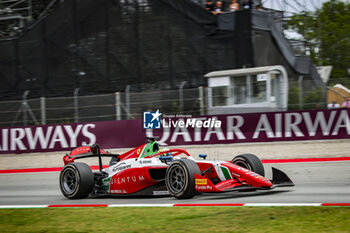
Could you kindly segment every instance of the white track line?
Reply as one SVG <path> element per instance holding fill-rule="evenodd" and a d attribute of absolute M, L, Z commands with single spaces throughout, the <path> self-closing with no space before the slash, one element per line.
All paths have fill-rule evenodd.
<path fill-rule="evenodd" d="M 266 206 L 267 207 L 271 207 L 275 206 L 279 207 L 286 206 L 320 206 L 323 204 L 321 203 L 247 203 L 243 205 L 245 206 L 262 207 Z"/>
<path fill-rule="evenodd" d="M 173 204 L 111 204 L 106 207 L 172 207 L 175 205 Z"/>
<path fill-rule="evenodd" d="M 0 209 L 4 209 L 19 208 L 46 208 L 49 206 L 47 205 L 0 205 Z"/>
<path fill-rule="evenodd" d="M 307 206 L 312 207 L 333 206 L 345 206 L 350 207 L 350 203 L 293 203 L 239 203 L 238 202 L 239 206 L 254 207 L 292 207 Z M 15 209 L 36 208 L 46 208 L 65 207 L 69 208 L 80 207 L 92 207 L 89 205 L 85 205 L 87 206 L 76 204 L 78 205 L 68 205 L 70 206 L 62 205 L 52 205 L 54 206 L 48 205 L 0 205 L 0 209 Z M 181 204 L 109 204 L 102 207 L 180 207 Z M 215 204 L 204 204 L 186 203 L 186 207 L 197 206 L 195 207 L 201 206 L 206 207 L 211 206 L 209 207 L 223 206 L 219 203 Z M 236 203 L 232 203 L 233 206 Z"/>

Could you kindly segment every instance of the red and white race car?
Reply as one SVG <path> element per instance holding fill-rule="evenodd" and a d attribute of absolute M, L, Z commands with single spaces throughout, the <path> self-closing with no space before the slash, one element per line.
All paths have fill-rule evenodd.
<path fill-rule="evenodd" d="M 264 177 L 265 174 L 263 165 L 258 157 L 252 154 L 244 154 L 234 157 L 231 162 L 225 161 L 212 161 L 206 160 L 206 155 L 199 155 L 200 160 L 195 160 L 185 149 L 179 149 L 161 150 L 155 138 L 147 138 L 149 142 L 120 155 L 108 153 L 98 147 L 98 145 L 78 147 L 69 154 L 64 156 L 64 161 L 65 165 L 60 174 L 60 188 L 64 196 L 70 199 L 84 198 L 90 196 L 115 196 L 138 195 L 170 195 L 180 199 L 190 198 L 199 193 L 209 193 L 235 191 L 267 190 L 283 186 L 294 186 L 294 184 L 285 173 L 275 168 L 272 168 L 273 178 L 270 180 Z M 99 160 L 99 170 L 93 172 L 86 163 L 76 162 L 74 160 L 96 156 Z M 105 168 L 102 165 L 102 157 L 112 157 L 109 166 Z"/>

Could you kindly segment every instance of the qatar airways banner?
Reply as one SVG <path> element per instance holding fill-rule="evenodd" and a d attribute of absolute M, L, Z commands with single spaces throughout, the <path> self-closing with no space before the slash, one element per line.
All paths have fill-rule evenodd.
<path fill-rule="evenodd" d="M 161 145 L 188 145 L 238 143 L 283 141 L 306 140 L 335 139 L 350 138 L 350 109 L 338 109 L 334 110 L 321 110 L 290 112 L 253 113 L 247 114 L 204 116 L 193 117 L 188 115 L 169 115 L 159 112 L 144 112 L 144 119 L 70 124 L 20 127 L 0 128 L 0 154 L 57 151 L 67 151 L 82 145 L 91 145 L 97 143 L 104 149 L 134 147 L 144 143 L 146 136 L 158 136 Z"/>
<path fill-rule="evenodd" d="M 334 139 L 350 138 L 350 109 L 338 109 L 336 110 L 315 110 L 309 111 L 257 113 L 230 115 L 204 116 L 191 118 L 183 117 L 175 119 L 164 117 L 161 119 L 162 125 L 162 129 L 155 129 L 146 131 L 147 136 L 159 136 L 159 142 L 163 145 L 184 145 L 207 144 L 238 143 L 284 141 L 307 140 Z"/>
<path fill-rule="evenodd" d="M 119 148 L 132 147 L 136 145 L 144 143 L 144 138 L 145 132 L 142 131 L 142 120 L 123 120 L 121 121 L 110 121 L 102 122 L 82 123 L 55 125 L 32 126 L 22 127 L 0 128 L 1 132 L 0 139 L 0 154 L 23 153 L 58 151 L 69 151 L 79 146 L 90 145 L 97 143 L 103 148 Z"/>

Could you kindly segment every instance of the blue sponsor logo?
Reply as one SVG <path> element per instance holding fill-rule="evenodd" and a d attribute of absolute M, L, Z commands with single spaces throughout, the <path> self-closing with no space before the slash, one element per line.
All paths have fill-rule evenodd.
<path fill-rule="evenodd" d="M 143 128 L 146 129 L 160 129 L 161 127 L 161 117 L 160 117 L 162 113 L 159 113 L 159 110 L 155 111 L 157 112 L 144 112 L 143 115 Z"/>

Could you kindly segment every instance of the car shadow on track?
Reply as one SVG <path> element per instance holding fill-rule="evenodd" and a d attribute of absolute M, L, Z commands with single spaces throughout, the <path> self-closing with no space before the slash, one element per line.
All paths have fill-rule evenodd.
<path fill-rule="evenodd" d="M 159 195 L 155 196 L 145 195 L 107 195 L 103 196 L 91 196 L 88 198 L 93 199 L 155 199 L 164 198 L 168 198 L 171 196 L 169 195 Z"/>
<path fill-rule="evenodd" d="M 252 197 L 265 196 L 272 195 L 289 192 L 294 191 L 292 190 L 272 190 L 267 191 L 256 191 L 244 192 L 240 192 L 212 193 L 202 193 L 197 195 L 192 199 L 201 200 L 213 200 L 232 199 L 237 198 Z M 122 199 L 126 200 L 147 199 L 149 200 L 173 198 L 169 195 L 150 196 L 144 195 L 106 195 L 104 196 L 90 196 L 89 199 L 112 199 L 110 200 L 117 199 L 122 200 Z M 174 200 L 176 200 L 175 197 Z"/>
<path fill-rule="evenodd" d="M 226 193 L 206 193 L 199 196 L 197 196 L 197 200 L 218 200 L 231 198 L 235 199 L 233 198 L 253 197 L 262 196 L 273 195 L 288 192 L 294 191 L 292 190 L 274 190 L 272 191 L 256 191 L 252 192 Z"/>

